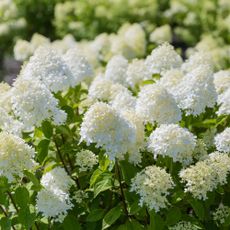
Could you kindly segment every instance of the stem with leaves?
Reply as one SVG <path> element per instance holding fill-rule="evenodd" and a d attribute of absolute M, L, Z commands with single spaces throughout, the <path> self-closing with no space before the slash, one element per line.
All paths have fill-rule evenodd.
<path fill-rule="evenodd" d="M 125 196 L 122 184 L 122 174 L 120 169 L 118 160 L 116 158 L 115 163 L 115 173 L 119 182 L 119 184 L 121 195 L 122 202 L 123 206 L 123 210 L 124 210 L 126 216 L 129 217 L 129 215 L 126 202 Z"/>

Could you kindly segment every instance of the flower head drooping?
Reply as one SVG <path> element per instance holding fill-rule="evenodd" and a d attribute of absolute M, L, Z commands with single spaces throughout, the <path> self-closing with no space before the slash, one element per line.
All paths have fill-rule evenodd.
<path fill-rule="evenodd" d="M 20 138 L 6 132 L 1 132 L 0 135 L 0 174 L 1 176 L 5 176 L 8 180 L 9 182 L 13 182 L 17 178 L 22 178 L 23 176 L 23 170 L 32 170 L 36 164 L 33 160 L 34 154 L 35 156 L 35 151 Z"/>
<path fill-rule="evenodd" d="M 174 68 L 178 68 L 181 66 L 182 62 L 182 60 L 180 56 L 179 56 L 171 45 L 167 43 L 164 43 L 152 51 L 152 52 L 146 59 L 146 65 L 152 74 L 161 73 L 167 70 L 173 69 Z"/>
<path fill-rule="evenodd" d="M 230 216 L 230 207 L 226 206 L 221 203 L 218 208 L 217 208 L 213 214 L 213 219 L 215 222 L 217 226 L 223 225 L 228 217 Z"/>
<path fill-rule="evenodd" d="M 161 208 L 166 208 L 168 203 L 167 196 L 169 194 L 169 190 L 173 188 L 174 184 L 170 175 L 163 169 L 159 167 L 155 166 L 148 166 L 140 172 L 132 179 L 131 190 L 132 191 L 136 192 L 140 197 L 139 205 L 143 206 L 145 204 L 150 210 L 154 209 L 157 213 Z"/>
<path fill-rule="evenodd" d="M 48 46 L 42 46 L 37 49 L 34 54 L 29 60 L 28 62 L 22 70 L 20 76 L 25 79 L 38 80 L 45 84 L 50 91 L 55 92 L 66 90 L 70 87 L 75 85 L 75 80 L 68 66 L 62 58 L 62 57 L 58 55 L 55 51 Z"/>
<path fill-rule="evenodd" d="M 175 124 L 171 124 L 167 125 L 166 124 L 162 125 L 153 131 L 149 138 L 148 147 L 149 150 L 156 155 L 168 156 L 172 158 L 174 162 L 180 162 L 184 165 L 186 165 L 190 164 L 193 160 L 193 152 L 195 148 L 196 144 L 196 137 L 186 129 L 181 127 Z"/>
<path fill-rule="evenodd" d="M 207 157 L 207 159 L 200 161 L 193 165 L 188 168 L 184 169 L 180 172 L 180 176 L 183 182 L 187 183 L 186 184 L 185 192 L 190 192 L 194 198 L 206 200 L 207 198 L 207 192 L 212 191 L 217 188 L 218 185 L 222 185 L 227 183 L 227 176 L 230 171 L 230 157 L 226 154 L 221 153 L 217 152 L 214 152 Z"/>
<path fill-rule="evenodd" d="M 12 91 L 12 98 L 13 110 L 15 114 L 24 124 L 29 129 L 34 126 L 39 126 L 43 120 L 48 119 L 53 120 L 54 124 L 58 125 L 64 123 L 66 119 L 66 113 L 58 108 L 58 101 L 53 96 L 46 86 L 37 80 L 29 81 L 22 78 L 18 78 L 14 83 L 14 87 Z"/>
<path fill-rule="evenodd" d="M 218 133 L 215 137 L 215 144 L 218 151 L 226 153 L 230 153 L 230 128 L 226 128 L 224 131 L 219 134 Z"/>
<path fill-rule="evenodd" d="M 81 150 L 81 151 L 77 153 L 76 158 L 76 162 L 75 162 L 78 167 L 79 167 L 79 171 L 82 172 L 88 171 L 92 170 L 95 165 L 98 164 L 98 159 L 97 157 L 92 151 L 88 150 Z"/>
<path fill-rule="evenodd" d="M 151 85 L 147 85 L 142 88 L 138 95 L 137 101 L 136 104 L 136 111 L 138 115 L 142 116 L 144 120 L 147 124 L 147 122 L 153 123 L 156 122 L 160 124 L 164 124 L 175 123 L 181 120 L 181 112 L 176 103 L 173 97 L 162 86 L 158 84 L 153 84 Z"/>

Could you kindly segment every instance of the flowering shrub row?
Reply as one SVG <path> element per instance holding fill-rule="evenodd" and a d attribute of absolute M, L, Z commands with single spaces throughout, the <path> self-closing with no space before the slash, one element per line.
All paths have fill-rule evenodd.
<path fill-rule="evenodd" d="M 17 78 L 11 87 L 5 83 L 0 84 L 0 101 L 1 107 L 0 132 L 0 224 L 2 229 L 149 229 L 153 230 L 168 229 L 228 229 L 230 225 L 229 194 L 230 150 L 230 85 L 229 70 L 225 69 L 221 70 L 209 52 L 194 49 L 188 59 L 184 60 L 169 43 L 163 43 L 148 53 L 146 46 L 145 33 L 139 24 L 125 26 L 115 35 L 103 35 L 89 42 L 77 42 L 69 36 L 63 40 L 51 42 L 46 38 L 36 34 L 30 42 L 22 41 L 15 46 L 15 57 L 25 61 Z"/>

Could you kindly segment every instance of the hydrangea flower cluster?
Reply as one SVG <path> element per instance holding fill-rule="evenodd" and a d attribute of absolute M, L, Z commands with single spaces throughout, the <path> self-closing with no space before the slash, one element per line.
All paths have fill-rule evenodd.
<path fill-rule="evenodd" d="M 167 195 L 169 195 L 169 190 L 173 188 L 174 187 L 174 183 L 172 180 L 171 176 L 163 169 L 159 167 L 155 166 L 148 166 L 140 172 L 132 179 L 131 190 L 131 191 L 135 191 L 140 197 L 140 201 L 139 202 L 141 206 L 146 205 L 150 208 L 148 209 L 154 209 L 157 213 L 161 208 L 166 208 L 168 204 Z"/>
<path fill-rule="evenodd" d="M 222 185 L 227 183 L 227 177 L 230 171 L 230 157 L 226 154 L 221 153 L 217 152 L 213 152 L 213 153 L 208 155 L 207 159 L 200 161 L 193 165 L 188 168 L 184 169 L 180 172 L 180 176 L 183 182 L 187 183 L 186 184 L 185 192 L 190 192 L 194 198 L 206 200 L 207 198 L 207 192 L 212 191 L 217 188 L 218 185 Z"/>
<path fill-rule="evenodd" d="M 219 226 L 220 226 L 224 224 L 226 220 L 230 215 L 230 207 L 226 206 L 222 204 L 220 204 L 218 208 L 214 211 L 216 212 L 213 212 L 213 219 L 218 227 Z"/>
<path fill-rule="evenodd" d="M 0 132 L 0 174 L 1 176 L 5 176 L 8 180 L 9 182 L 13 182 L 17 180 L 22 178 L 24 174 L 23 173 L 24 170 L 33 170 L 36 165 L 36 164 L 33 159 L 35 154 L 35 152 L 33 148 L 32 148 L 24 142 L 24 140 L 12 134 L 10 134 L 6 132 Z"/>
<path fill-rule="evenodd" d="M 148 147 L 148 148 L 155 156 L 156 157 L 157 155 L 168 156 L 172 158 L 174 162 L 180 162 L 184 165 L 186 165 L 190 164 L 193 160 L 193 152 L 195 148 L 196 144 L 196 138 L 194 135 L 184 128 L 183 128 L 178 125 L 174 124 L 170 124 L 168 125 L 164 124 L 157 128 L 151 133 L 151 134 L 149 138 Z"/>
<path fill-rule="evenodd" d="M 196 225 L 191 223 L 192 222 L 185 221 L 181 221 L 175 225 L 171 227 L 169 227 L 169 230 L 196 230 L 200 229 L 200 227 Z"/>
<path fill-rule="evenodd" d="M 92 170 L 94 166 L 98 164 L 98 160 L 97 157 L 92 151 L 88 150 L 81 150 L 81 151 L 77 153 L 76 157 L 76 161 L 75 162 L 78 167 L 80 172 L 84 172 L 90 170 Z"/>
<path fill-rule="evenodd" d="M 89 108 L 89 109 L 85 114 L 81 127 L 80 133 L 81 137 L 81 141 L 85 141 L 87 144 L 96 143 L 97 147 L 103 147 L 106 151 L 106 152 L 113 161 L 116 158 L 123 158 L 125 154 L 129 152 L 132 153 L 132 150 L 135 148 L 139 149 L 138 142 L 139 142 L 138 138 L 139 134 L 137 133 L 141 131 L 133 122 L 133 121 L 129 119 L 130 117 L 125 116 L 110 106 L 106 104 L 101 102 L 97 102 Z M 144 131 L 144 125 L 142 128 Z"/>
<path fill-rule="evenodd" d="M 226 128 L 223 132 L 220 133 L 215 136 L 215 144 L 218 151 L 226 153 L 230 153 L 230 128 Z"/>
<path fill-rule="evenodd" d="M 54 221 L 61 222 L 63 222 L 64 219 L 67 214 L 68 210 L 70 210 L 73 206 L 70 199 L 68 190 L 69 190 L 72 185 L 73 184 L 71 179 L 67 174 L 64 169 L 60 167 L 56 167 L 42 176 L 41 180 L 41 184 L 44 188 L 42 190 L 38 192 L 37 196 L 36 205 L 37 210 L 42 213 L 43 216 L 54 219 Z"/>

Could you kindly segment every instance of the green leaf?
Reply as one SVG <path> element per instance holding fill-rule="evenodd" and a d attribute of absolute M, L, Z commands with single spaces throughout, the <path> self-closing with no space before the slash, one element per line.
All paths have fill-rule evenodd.
<path fill-rule="evenodd" d="M 121 171 L 122 169 L 122 174 L 124 177 L 125 182 L 129 184 L 130 182 L 131 184 L 131 179 L 135 176 L 138 171 L 138 168 L 136 167 L 132 164 L 131 164 L 127 161 L 120 161 Z"/>
<path fill-rule="evenodd" d="M 16 190 L 14 195 L 15 199 L 15 200 L 17 204 L 20 208 L 26 208 L 28 206 L 29 200 L 30 199 L 28 190 L 24 187 L 18 187 Z"/>
<path fill-rule="evenodd" d="M 11 220 L 7 217 L 3 217 L 0 219 L 0 223 L 1 229 L 7 230 L 11 230 Z"/>
<path fill-rule="evenodd" d="M 64 220 L 62 225 L 64 229 L 65 230 L 80 230 L 81 228 L 81 227 L 76 217 L 72 215 L 68 215 Z"/>
<path fill-rule="evenodd" d="M 205 210 L 203 204 L 201 203 L 202 202 L 194 199 L 190 199 L 189 202 L 191 205 L 196 215 L 200 220 L 204 220 L 205 214 Z"/>
<path fill-rule="evenodd" d="M 93 209 L 89 214 L 87 217 L 87 222 L 95 222 L 103 218 L 105 213 L 105 210 L 103 209 Z"/>
<path fill-rule="evenodd" d="M 142 225 L 137 221 L 133 219 L 128 221 L 124 224 L 122 225 L 121 225 L 116 229 L 118 230 L 144 230 L 144 226 Z"/>
<path fill-rule="evenodd" d="M 42 122 L 42 126 L 41 128 L 45 137 L 49 139 L 52 137 L 53 133 L 53 129 L 52 124 L 48 121 L 47 120 Z"/>
<path fill-rule="evenodd" d="M 97 197 L 98 194 L 111 188 L 112 188 L 112 177 L 111 173 L 104 173 L 100 175 L 97 180 L 95 184 L 94 185 L 94 198 Z"/>
<path fill-rule="evenodd" d="M 34 185 L 33 188 L 35 191 L 39 191 L 42 187 L 39 181 L 34 174 L 26 170 L 25 169 L 24 173 L 30 180 L 33 184 Z"/>
<path fill-rule="evenodd" d="M 94 187 L 93 186 L 97 180 L 99 176 L 103 173 L 100 169 L 96 169 L 93 173 L 90 179 L 90 187 Z"/>
<path fill-rule="evenodd" d="M 165 223 L 163 219 L 162 219 L 160 215 L 157 214 L 153 211 L 152 211 L 149 213 L 150 217 L 150 225 L 148 226 L 148 230 L 160 230 L 164 229 Z"/>
<path fill-rule="evenodd" d="M 37 151 L 37 158 L 40 163 L 42 163 L 47 155 L 48 155 L 48 153 L 50 141 L 46 139 L 45 139 L 41 141 L 40 141 L 36 149 Z"/>
<path fill-rule="evenodd" d="M 169 225 L 173 225 L 180 221 L 181 217 L 181 212 L 179 208 L 175 207 L 173 208 L 171 208 L 168 212 L 166 216 L 166 224 Z"/>
<path fill-rule="evenodd" d="M 120 217 L 122 213 L 122 209 L 121 209 L 120 205 L 119 205 L 115 207 L 110 210 L 105 216 L 103 220 L 102 227 L 102 229 L 105 229 L 109 227 Z"/>
<path fill-rule="evenodd" d="M 21 224 L 28 230 L 30 229 L 30 228 L 33 224 L 35 220 L 36 216 L 34 213 L 30 213 L 30 211 L 28 207 L 26 208 L 20 209 L 18 215 L 18 219 Z"/>
<path fill-rule="evenodd" d="M 63 109 L 67 114 L 67 122 L 71 123 L 75 122 L 75 114 L 73 108 L 69 106 L 66 105 L 62 107 L 62 111 Z"/>

